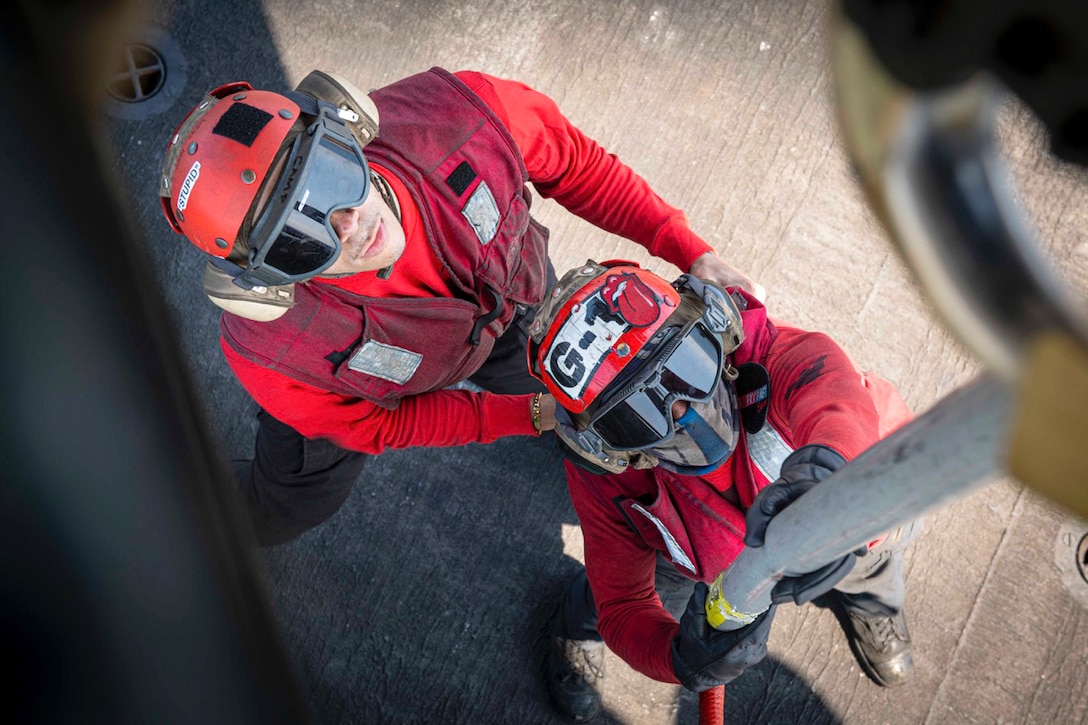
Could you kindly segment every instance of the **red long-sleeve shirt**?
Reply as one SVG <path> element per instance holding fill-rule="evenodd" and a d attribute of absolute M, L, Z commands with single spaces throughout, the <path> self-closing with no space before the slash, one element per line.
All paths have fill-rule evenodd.
<path fill-rule="evenodd" d="M 523 157 L 530 181 L 542 196 L 553 199 L 572 212 L 607 231 L 629 239 L 685 271 L 697 257 L 713 249 L 691 230 L 683 213 L 660 198 L 647 182 L 568 122 L 551 99 L 521 83 L 467 70 L 454 74 L 486 102 L 511 133 Z M 491 442 L 502 436 L 533 434 L 528 396 L 506 396 L 457 390 L 444 390 L 403 398 L 396 409 L 388 410 L 363 399 L 341 395 L 302 383 L 246 360 L 220 340 L 226 359 L 239 381 L 261 407 L 308 438 L 327 438 L 346 448 L 376 454 L 388 447 L 443 446 Z M 372 297 L 435 297 L 452 296 L 424 234 L 420 214 L 407 190 L 389 173 L 374 167 L 391 185 L 400 204 L 406 239 L 405 251 L 388 280 L 378 280 L 374 271 L 334 280 L 313 280 L 312 284 L 329 284 Z"/>

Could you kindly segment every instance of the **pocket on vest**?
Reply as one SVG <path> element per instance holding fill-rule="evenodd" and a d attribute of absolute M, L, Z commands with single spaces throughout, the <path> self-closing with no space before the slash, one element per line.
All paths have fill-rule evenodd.
<path fill-rule="evenodd" d="M 489 355 L 493 345 L 492 337 L 483 336 L 479 345 L 471 346 L 468 342 L 476 317 L 477 307 L 462 300 L 427 300 L 425 305 L 418 300 L 386 300 L 368 306 L 362 339 L 348 351 L 334 373 L 337 379 L 359 391 L 361 396 L 387 407 L 394 407 L 399 398 L 442 389 L 460 381 L 477 371 Z"/>
<path fill-rule="evenodd" d="M 675 566 L 689 576 L 698 577 L 699 571 L 694 549 L 689 538 L 686 527 L 667 490 L 657 481 L 657 495 L 652 502 L 644 503 L 634 499 L 622 499 L 617 502 L 635 530 L 649 546 L 665 553 Z"/>
<path fill-rule="evenodd" d="M 505 235 L 511 240 L 505 250 L 498 245 L 490 245 L 483 251 L 484 257 L 478 277 L 486 281 L 491 288 L 500 292 L 506 299 L 515 303 L 536 306 L 542 301 L 547 285 L 546 271 L 549 231 L 529 215 L 527 202 L 519 195 L 512 201 L 509 209 L 500 226 L 500 237 Z"/>

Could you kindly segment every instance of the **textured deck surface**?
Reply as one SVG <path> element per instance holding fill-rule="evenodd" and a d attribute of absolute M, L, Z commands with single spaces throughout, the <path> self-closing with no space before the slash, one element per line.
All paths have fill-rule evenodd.
<path fill-rule="evenodd" d="M 517 78 L 551 95 L 574 122 L 646 177 L 724 257 L 762 281 L 775 317 L 833 335 L 862 364 L 894 382 L 918 413 L 975 376 L 981 366 L 936 319 L 866 205 L 839 140 L 827 60 L 829 12 L 826 3 L 692 0 L 510 3 L 493 0 L 368 2 L 337 0 L 221 3 L 193 0 L 152 6 L 147 25 L 167 32 L 184 58 L 187 79 L 172 107 L 146 118 L 113 120 L 117 157 L 190 368 L 198 375 L 209 424 L 225 456 L 247 456 L 254 428 L 251 406 L 218 352 L 215 309 L 199 294 L 200 253 L 166 230 L 155 195 L 160 150 L 182 114 L 207 89 L 235 79 L 274 89 L 292 86 L 314 67 L 341 73 L 367 89 L 435 65 Z M 555 721 L 538 673 L 542 633 L 560 584 L 582 554 L 556 451 L 546 442 L 507 438 L 494 446 L 390 452 L 372 460 L 341 514 L 296 542 L 263 552 L 269 590 L 315 723 Z M 878 689 L 860 671 L 832 612 L 812 606 L 780 610 L 767 661 L 728 688 L 727 722 L 837 723 L 1073 723 L 1088 720 L 1088 585 L 1074 570 L 1076 546 L 1088 527 L 1006 479 L 931 514 L 908 559 L 908 610 L 918 664 L 915 681 L 895 692 Z M 1042 135 L 1028 114 L 1011 104 L 1004 114 L 1003 138 L 1027 208 L 1071 282 L 1083 291 L 1086 284 L 1088 191 L 1083 174 L 1047 160 Z M 604 723 L 695 723 L 695 697 L 638 675 L 610 655 Z M 552 257 L 558 270 L 595 258 L 631 257 L 668 276 L 677 270 L 567 214 L 553 202 L 539 200 L 533 211 L 552 230 Z"/>

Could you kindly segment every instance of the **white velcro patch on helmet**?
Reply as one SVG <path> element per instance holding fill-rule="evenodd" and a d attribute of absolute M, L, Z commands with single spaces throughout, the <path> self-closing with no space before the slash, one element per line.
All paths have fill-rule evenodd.
<path fill-rule="evenodd" d="M 416 352 L 371 340 L 365 343 L 352 357 L 347 364 L 350 369 L 387 380 L 402 385 L 411 379 L 421 363 L 424 356 Z"/>

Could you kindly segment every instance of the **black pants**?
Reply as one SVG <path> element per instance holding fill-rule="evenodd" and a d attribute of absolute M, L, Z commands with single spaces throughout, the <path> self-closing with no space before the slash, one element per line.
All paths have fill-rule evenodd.
<path fill-rule="evenodd" d="M 286 542 L 330 518 L 345 502 L 361 473 L 369 455 L 345 449 L 325 439 L 308 439 L 261 409 L 257 415 L 259 424 L 253 460 L 235 461 L 234 468 L 240 491 L 254 527 L 258 543 L 265 546 Z M 523 394 L 544 391 L 543 385 L 529 375 L 526 362 L 527 332 L 536 312 L 530 307 L 520 310 L 505 334 L 496 341 L 493 351 L 485 363 L 469 380 L 487 390 L 501 394 Z M 555 283 L 555 274 L 549 262 L 548 270 L 549 288 Z"/>

